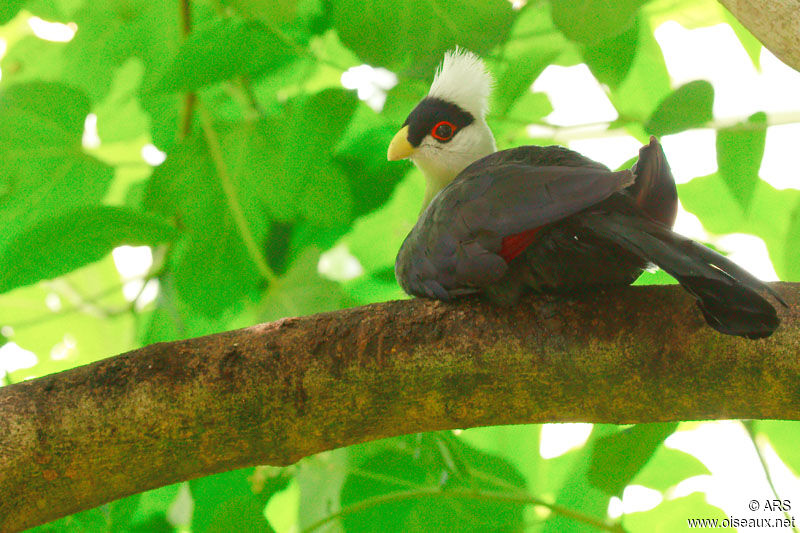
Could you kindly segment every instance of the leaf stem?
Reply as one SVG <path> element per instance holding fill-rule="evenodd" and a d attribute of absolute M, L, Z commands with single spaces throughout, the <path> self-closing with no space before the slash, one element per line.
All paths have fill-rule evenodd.
<path fill-rule="evenodd" d="M 253 234 L 248 224 L 237 195 L 233 182 L 225 164 L 219 139 L 213 126 L 211 117 L 201 100 L 197 100 L 196 106 L 210 155 L 214 165 L 234 223 L 252 261 L 261 276 L 272 285 L 277 281 L 277 277 L 266 261 L 257 244 Z"/>
<path fill-rule="evenodd" d="M 191 31 L 192 23 L 191 13 L 190 0 L 179 0 L 180 5 L 181 23 L 181 27 L 182 35 L 184 38 L 188 36 Z"/>
<path fill-rule="evenodd" d="M 184 95 L 183 104 L 180 115 L 180 127 L 178 137 L 179 140 L 183 140 L 187 138 L 191 132 L 194 108 L 196 100 L 196 94 L 193 92 L 188 92 Z"/>
<path fill-rule="evenodd" d="M 766 461 L 760 448 L 756 441 L 755 434 L 754 420 L 742 420 L 741 422 L 749 437 L 755 449 L 756 453 L 769 485 L 776 499 L 781 499 L 775 486 L 769 469 L 766 463 Z M 784 517 L 791 522 L 791 517 L 787 511 L 783 511 Z M 793 526 L 792 531 L 798 533 L 798 528 Z"/>
<path fill-rule="evenodd" d="M 242 75 L 238 77 L 237 84 L 242 92 L 246 101 L 246 103 L 249 108 L 250 113 L 256 117 L 260 117 L 264 115 L 264 111 L 261 107 L 258 101 L 250 79 L 247 75 Z"/>
<path fill-rule="evenodd" d="M 180 125 L 178 135 L 178 140 L 182 140 L 190 135 L 194 108 L 196 101 L 196 94 L 192 91 L 187 91 L 184 96 L 180 117 Z M 192 26 L 192 21 L 190 0 L 179 0 L 180 5 L 181 23 L 181 30 L 182 40 L 185 41 L 191 32 Z"/>

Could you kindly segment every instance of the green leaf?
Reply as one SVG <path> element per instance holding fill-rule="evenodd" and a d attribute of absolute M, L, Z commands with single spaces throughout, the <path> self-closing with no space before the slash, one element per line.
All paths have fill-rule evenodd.
<path fill-rule="evenodd" d="M 783 274 L 782 279 L 789 281 L 800 281 L 800 262 L 796 261 L 795 255 L 794 251 L 800 249 L 800 198 L 797 199 L 794 209 L 791 212 L 788 228 L 786 234 L 786 239 L 784 247 L 784 260 L 782 264 L 779 268 Z"/>
<path fill-rule="evenodd" d="M 127 530 L 127 533 L 174 533 L 175 529 L 169 521 L 166 514 L 162 513 L 154 514 L 143 520 L 138 521 L 130 525 Z"/>
<path fill-rule="evenodd" d="M 660 137 L 665 135 L 677 133 L 685 130 L 702 126 L 713 118 L 714 89 L 710 83 L 704 80 L 696 80 L 685 84 L 674 91 L 661 102 L 652 114 L 644 127 L 647 133 Z"/>
<path fill-rule="evenodd" d="M 726 9 L 722 9 L 723 15 L 725 20 L 731 27 L 739 39 L 742 46 L 750 58 L 755 68 L 760 70 L 760 57 L 762 49 L 762 43 L 746 28 Z"/>
<path fill-rule="evenodd" d="M 501 457 L 510 463 L 524 476 L 532 494 L 547 501 L 553 501 L 567 478 L 571 474 L 570 469 L 580 451 L 573 450 L 554 458 L 543 459 L 540 454 L 540 438 L 542 426 L 537 424 L 475 428 L 465 430 L 458 436 L 467 443 L 487 453 Z M 530 506 L 526 509 L 526 523 L 541 520 L 534 507 Z"/>
<path fill-rule="evenodd" d="M 94 206 L 78 208 L 57 217 L 46 219 L 17 233 L 4 248 L 0 248 L 0 264 L 5 265 L 0 274 L 0 292 L 64 274 L 86 264 L 99 260 L 117 246 L 125 244 L 133 245 L 156 244 L 168 241 L 176 235 L 174 229 L 159 217 L 121 207 Z"/>
<path fill-rule="evenodd" d="M 551 2 L 553 22 L 569 39 L 584 44 L 595 44 L 607 38 L 615 36 L 629 29 L 640 6 L 648 0 L 623 0 L 615 2 L 610 2 L 603 0 L 577 0 L 569 2 Z"/>
<path fill-rule="evenodd" d="M 257 469 L 247 468 L 214 475 L 190 481 L 189 484 L 195 506 L 191 525 L 193 533 L 221 533 L 231 531 L 272 533 L 272 528 L 264 515 L 264 507 L 271 496 L 286 487 L 290 479 L 281 473 L 260 483 Z"/>
<path fill-rule="evenodd" d="M 796 248 L 787 245 L 790 235 L 794 235 L 793 210 L 800 200 L 800 191 L 792 189 L 777 190 L 761 179 L 756 184 L 749 209 L 746 213 L 719 173 L 693 179 L 690 183 L 677 186 L 682 205 L 689 211 L 698 216 L 707 230 L 716 234 L 739 233 L 752 233 L 765 241 L 774 267 L 781 279 L 789 280 L 796 271 Z"/>
<path fill-rule="evenodd" d="M 397 129 L 396 125 L 388 123 L 385 119 L 365 106 L 359 106 L 344 136 L 338 144 L 333 160 L 345 173 L 348 182 L 350 195 L 353 201 L 352 214 L 354 218 L 373 211 L 386 203 L 398 183 L 406 172 L 403 165 L 391 164 L 386 161 L 386 150 Z M 347 103 L 343 109 L 349 109 Z"/>
<path fill-rule="evenodd" d="M 610 495 L 598 489 L 590 482 L 589 473 L 592 467 L 592 458 L 594 446 L 605 437 L 616 434 L 617 426 L 607 425 L 595 425 L 589 439 L 584 447 L 576 456 L 563 485 L 559 491 L 555 503 L 569 509 L 579 509 L 582 514 L 600 520 L 606 520 Z M 594 533 L 598 530 L 594 527 L 586 523 L 577 521 L 573 518 L 554 513 L 546 521 L 543 529 L 543 533 L 554 533 L 564 531 Z"/>
<path fill-rule="evenodd" d="M 296 197 L 302 195 L 299 211 L 310 220 L 325 224 L 343 224 L 353 219 L 353 200 L 348 190 L 348 181 L 344 171 L 332 159 L 334 148 L 344 133 L 356 107 L 357 101 L 353 93 L 338 89 L 328 89 L 298 101 L 290 107 L 291 118 L 284 141 L 293 145 L 292 156 L 285 159 L 286 177 L 292 180 Z"/>
<path fill-rule="evenodd" d="M 150 344 L 212 334 L 255 323 L 254 318 L 245 324 L 238 324 L 235 319 L 248 314 L 242 312 L 243 305 L 236 305 L 241 295 L 216 315 L 210 316 L 210 310 L 196 308 L 195 302 L 190 302 L 176 289 L 178 275 L 168 270 L 159 277 L 159 293 L 152 311 L 142 313 L 142 319 L 137 321 L 138 334 L 137 338 L 141 344 Z M 217 289 L 213 287 L 208 292 L 215 298 Z"/>
<path fill-rule="evenodd" d="M 675 21 L 688 30 L 712 26 L 724 22 L 724 15 L 725 9 L 718 2 L 690 0 L 671 0 L 667 1 L 657 1 L 649 3 L 643 10 L 656 28 L 667 21 Z"/>
<path fill-rule="evenodd" d="M 389 90 L 381 115 L 387 119 L 387 121 L 395 125 L 395 129 L 399 130 L 403 122 L 416 105 L 428 92 L 429 84 L 420 79 L 400 79 L 396 86 Z"/>
<path fill-rule="evenodd" d="M 312 95 L 305 95 L 292 100 L 282 110 L 282 114 L 253 123 L 221 124 L 218 128 L 222 137 L 223 150 L 229 170 L 237 179 L 241 192 L 240 198 L 247 212 L 256 217 L 268 213 L 276 220 L 283 222 L 306 220 L 324 226 L 348 224 L 354 216 L 353 197 L 350 191 L 350 178 L 343 164 L 335 160 L 336 149 L 356 109 L 357 101 L 353 93 L 339 89 L 328 89 Z"/>
<path fill-rule="evenodd" d="M 84 94 L 74 89 L 55 83 L 32 82 L 13 85 L 2 92 L 0 99 L 0 131 L 4 132 L 0 140 L 0 221 L 4 230 L 0 233 L 0 249 L 4 249 L 14 236 L 46 219 L 62 215 L 78 207 L 99 203 L 112 179 L 111 169 L 82 152 L 81 142 L 84 120 L 89 111 L 89 103 Z"/>
<path fill-rule="evenodd" d="M 32 35 L 26 35 L 17 41 L 8 43 L 8 49 L 5 54 L 0 60 L 0 67 L 2 67 L 2 82 L 5 87 L 24 82 L 39 81 L 56 82 L 60 80 L 63 73 L 63 61 L 64 43 L 58 43 L 44 40 Z"/>
<path fill-rule="evenodd" d="M 148 530 L 143 526 L 155 526 L 158 524 L 169 526 L 169 530 L 162 528 L 155 531 L 173 531 L 172 527 L 167 521 L 167 515 L 172 505 L 175 501 L 179 494 L 182 484 L 174 484 L 145 492 L 140 495 L 139 504 L 137 509 L 131 520 L 134 525 L 141 526 L 139 529 L 143 533 Z"/>
<path fill-rule="evenodd" d="M 102 143 L 112 143 L 139 138 L 147 138 L 149 131 L 148 118 L 141 106 L 138 96 L 139 87 L 143 74 L 143 66 L 141 61 L 135 58 L 131 58 L 117 70 L 110 89 L 105 98 L 96 105 L 93 110 L 97 117 L 97 125 L 98 135 Z"/>
<path fill-rule="evenodd" d="M 797 476 L 800 471 L 800 448 L 797 444 L 800 437 L 800 422 L 792 421 L 760 420 L 755 422 L 757 432 L 766 435 L 770 443 L 777 453 L 780 458 L 789 466 Z"/>
<path fill-rule="evenodd" d="M 693 456 L 684 452 L 663 446 L 659 446 L 652 457 L 636 475 L 633 480 L 633 484 L 642 485 L 663 492 L 675 486 L 682 481 L 691 477 L 701 475 L 709 475 L 710 473 L 703 463 Z"/>
<path fill-rule="evenodd" d="M 546 93 L 529 91 L 516 99 L 512 106 L 507 113 L 507 117 L 513 123 L 520 124 L 537 122 L 541 120 L 553 111 L 553 107 Z"/>
<path fill-rule="evenodd" d="M 259 304 L 257 316 L 259 322 L 267 322 L 286 317 L 307 315 L 316 313 L 336 310 L 347 306 L 350 302 L 338 284 L 322 277 L 318 273 L 319 251 L 311 247 L 303 249 L 300 255 L 276 284 L 265 293 L 262 300 Z"/>
<path fill-rule="evenodd" d="M 238 197 L 249 220 L 262 220 L 267 215 L 279 221 L 291 221 L 298 218 L 302 199 L 295 186 L 295 177 L 286 173 L 284 166 L 286 155 L 281 151 L 286 133 L 286 126 L 282 123 L 285 117 L 264 119 L 253 122 L 218 123 L 215 128 L 221 137 L 222 150 L 229 173 L 235 179 L 238 191 Z"/>
<path fill-rule="evenodd" d="M 594 442 L 591 462 L 587 475 L 590 483 L 610 495 L 620 496 L 623 490 L 647 463 L 666 438 L 674 432 L 677 427 L 678 423 L 664 423 L 639 424 L 616 433 L 599 439 Z"/>
<path fill-rule="evenodd" d="M 696 518 L 701 519 L 716 519 L 720 522 L 728 517 L 720 508 L 710 505 L 702 493 L 696 492 L 684 497 L 666 501 L 651 510 L 623 515 L 623 526 L 629 533 L 671 533 L 677 531 L 684 531 L 689 528 L 687 520 Z"/>
<path fill-rule="evenodd" d="M 258 217 L 268 212 L 276 221 L 287 222 L 305 220 L 321 226 L 336 226 L 348 224 L 355 215 L 354 200 L 350 184 L 359 178 L 352 175 L 358 168 L 346 169 L 345 165 L 356 162 L 352 159 L 337 162 L 336 150 L 356 109 L 357 101 L 353 93 L 339 89 L 328 89 L 315 94 L 301 96 L 289 102 L 280 115 L 252 123 L 223 124 L 219 126 L 227 167 L 236 178 L 241 192 L 240 199 L 248 213 Z M 374 157 L 376 146 L 368 147 L 370 157 Z M 362 155 L 356 158 L 366 165 Z"/>
<path fill-rule="evenodd" d="M 617 35 L 583 47 L 582 53 L 587 65 L 599 82 L 604 83 L 612 87 L 618 87 L 628 74 L 633 65 L 637 50 L 640 32 L 640 25 L 637 17 L 628 29 Z"/>
<path fill-rule="evenodd" d="M 0 120 L 4 134 L 0 142 L 0 148 L 4 151 L 25 146 L 25 142 L 35 145 L 52 145 L 66 144 L 68 149 L 80 147 L 80 142 L 86 116 L 89 112 L 89 101 L 83 93 L 67 86 L 55 83 L 31 82 L 13 86 L 4 91 L 0 100 Z"/>
<path fill-rule="evenodd" d="M 289 531 L 296 527 L 298 520 L 300 493 L 299 484 L 295 476 L 288 484 L 287 487 L 275 493 L 270 499 L 265 509 L 264 513 L 272 528 L 279 532 Z"/>
<path fill-rule="evenodd" d="M 127 531 L 130 524 L 131 518 L 134 514 L 139 503 L 140 495 L 136 495 L 121 499 L 108 504 L 71 515 L 29 530 L 33 533 L 94 533 L 100 531 Z"/>
<path fill-rule="evenodd" d="M 133 57 L 139 58 L 145 66 L 145 83 L 163 69 L 174 54 L 180 41 L 180 35 L 178 6 L 164 2 L 153 2 L 146 0 L 132 0 L 125 2 L 85 2 L 81 9 L 76 12 L 73 19 L 79 30 L 64 49 L 64 81 L 83 89 L 95 101 L 101 101 L 111 86 L 117 69 Z M 195 10 L 195 24 L 201 23 L 200 10 Z"/>
<path fill-rule="evenodd" d="M 554 26 L 550 17 L 548 3 L 527 4 L 516 18 L 508 38 L 503 44 L 502 55 L 494 71 L 496 79 L 493 89 L 491 111 L 494 116 L 505 116 L 518 98 L 522 97 L 530 92 L 531 86 L 538 76 L 567 48 L 572 46 Z"/>
<path fill-rule="evenodd" d="M 537 484 L 530 483 L 531 478 L 536 480 L 540 469 L 544 468 L 546 462 L 539 453 L 540 443 L 541 426 L 537 424 L 484 427 L 466 429 L 459 434 L 459 439 L 469 445 L 489 454 L 505 458 L 525 476 L 531 486 L 535 486 L 538 490 L 542 488 Z"/>
<path fill-rule="evenodd" d="M 415 223 L 420 211 L 424 192 L 424 181 L 421 175 L 417 171 L 408 174 L 396 188 L 388 202 L 380 209 L 357 220 L 347 234 L 340 240 L 358 260 L 367 272 L 374 272 L 389 267 L 393 270 L 396 255 L 403 241 Z M 403 162 L 396 166 L 403 167 Z"/>
<path fill-rule="evenodd" d="M 234 222 L 231 202 L 240 202 L 246 197 L 241 186 L 241 177 L 233 173 L 229 176 L 237 194 L 232 200 L 225 196 L 219 177 L 208 153 L 204 139 L 197 134 L 170 152 L 165 163 L 155 169 L 145 192 L 144 207 L 166 217 L 175 219 L 178 226 L 183 228 L 183 238 L 175 244 L 169 258 L 170 271 L 174 276 L 174 287 L 180 297 L 208 317 L 218 317 L 229 307 L 254 292 L 260 283 L 260 277 L 245 245 L 240 229 Z M 266 216 L 247 216 L 245 222 L 256 243 L 262 243 L 266 235 Z"/>
<path fill-rule="evenodd" d="M 221 0 L 221 3 L 226 5 L 243 18 L 259 21 L 271 29 L 277 29 L 301 45 L 306 44 L 312 35 L 319 35 L 329 28 L 330 22 L 327 10 L 327 5 L 321 0 Z"/>
<path fill-rule="evenodd" d="M 296 52 L 281 37 L 276 29 L 271 29 L 259 22 L 238 20 L 231 18 L 215 19 L 210 25 L 195 30 L 181 46 L 171 65 L 153 87 L 153 91 L 164 92 L 191 91 L 212 83 L 241 75 L 249 77 L 257 77 L 289 61 Z"/>
<path fill-rule="evenodd" d="M 35 366 L 17 371 L 13 375 L 15 381 L 62 371 L 75 366 L 89 363 L 112 354 L 122 353 L 135 348 L 130 332 L 134 325 L 134 316 L 130 313 L 99 315 L 97 309 L 124 309 L 129 305 L 120 286 L 120 275 L 111 256 L 107 256 L 101 260 L 69 273 L 54 283 L 28 285 L 0 295 L 0 325 L 9 325 L 13 330 L 12 340 L 23 348 L 36 354 L 38 362 Z"/>
<path fill-rule="evenodd" d="M 623 122 L 633 121 L 638 122 L 644 122 L 649 117 L 660 101 L 668 95 L 671 89 L 670 79 L 661 49 L 653 34 L 653 27 L 648 20 L 643 17 L 638 20 L 639 33 L 637 40 L 636 53 L 632 63 L 625 76 L 617 85 L 611 84 L 611 89 L 609 97 Z M 616 76 L 611 81 L 618 79 L 621 71 L 618 65 Z M 641 141 L 647 142 L 646 135 Z"/>
<path fill-rule="evenodd" d="M 27 0 L 7 0 L 0 5 L 0 25 L 4 25 L 16 16 L 16 15 L 23 6 Z"/>
<path fill-rule="evenodd" d="M 765 113 L 756 113 L 743 122 L 736 125 L 718 130 L 716 141 L 718 172 L 745 213 L 749 212 L 756 186 L 760 180 L 758 173 L 764 153 L 766 137 L 767 122 Z"/>
<path fill-rule="evenodd" d="M 229 213 L 221 210 L 210 210 L 209 214 L 215 217 L 215 223 L 209 223 L 205 230 L 189 232 L 182 241 L 177 244 L 171 258 L 175 274 L 175 285 L 182 298 L 210 318 L 218 317 L 231 306 L 249 297 L 253 297 L 260 285 L 261 279 L 253 261 L 247 251 L 243 240 Z"/>
<path fill-rule="evenodd" d="M 355 305 L 369 305 L 367 304 L 410 298 L 402 290 L 395 279 L 393 268 L 388 268 L 379 272 L 366 274 L 349 281 L 342 283 L 342 287 L 347 295 Z"/>
<path fill-rule="evenodd" d="M 504 459 L 476 450 L 448 432 L 401 437 L 350 448 L 350 469 L 341 491 L 341 505 L 344 510 L 356 505 L 365 506 L 361 511 L 346 513 L 341 520 L 345 531 L 485 531 L 489 529 L 502 531 L 517 531 L 522 530 L 524 503 L 460 496 L 458 490 L 470 493 L 484 491 L 494 494 L 524 495 L 525 482 L 517 470 Z M 396 493 L 406 493 L 409 497 L 392 499 Z M 440 497 L 437 493 L 447 494 L 450 490 L 450 497 Z"/>
<path fill-rule="evenodd" d="M 354 94 L 340 89 L 333 89 L 291 100 L 285 107 L 281 116 L 250 122 L 215 125 L 226 168 L 248 227 L 257 246 L 263 248 L 270 218 L 284 222 L 307 221 L 318 228 L 303 245 L 322 244 L 328 231 L 335 228 L 336 238 L 344 232 L 353 215 L 352 200 L 347 176 L 333 159 L 334 150 L 347 128 L 356 106 Z M 145 206 L 179 221 L 186 230 L 184 239 L 177 244 L 170 258 L 176 295 L 190 305 L 202 310 L 208 318 L 218 318 L 235 303 L 255 294 L 261 282 L 238 226 L 233 222 L 231 200 L 223 193 L 216 167 L 211 160 L 205 141 L 196 133 L 193 138 L 180 145 L 168 155 L 168 160 L 154 171 L 145 196 Z"/>
<path fill-rule="evenodd" d="M 67 21 L 75 22 L 79 29 L 72 40 L 64 45 L 63 58 L 59 63 L 62 73 L 61 78 L 68 83 L 84 90 L 95 103 L 102 103 L 118 76 L 118 69 L 126 70 L 132 57 L 139 61 L 143 67 L 141 87 L 152 87 L 175 56 L 182 40 L 181 36 L 179 6 L 168 2 L 152 2 L 148 0 L 129 0 L 125 2 L 78 2 L 79 9 L 65 9 L 70 15 Z M 150 137 L 159 148 L 166 151 L 173 147 L 179 128 L 179 113 L 181 102 L 178 95 L 140 95 L 139 105 L 150 115 Z M 202 5 L 193 5 L 192 16 L 194 25 L 201 25 L 209 18 L 209 8 L 201 9 Z M 115 119 L 108 117 L 106 123 Z M 134 89 L 128 86 L 125 91 Z"/>
<path fill-rule="evenodd" d="M 86 0 L 28 0 L 25 6 L 26 10 L 46 20 L 62 22 L 67 23 L 73 20 L 75 12 L 81 8 Z"/>
<path fill-rule="evenodd" d="M 645 271 L 634 281 L 633 285 L 654 285 L 677 284 L 678 282 L 671 276 L 662 270 L 659 269 L 654 272 Z"/>
<path fill-rule="evenodd" d="M 236 10 L 242 17 L 259 20 L 268 23 L 282 23 L 289 22 L 297 13 L 297 0 L 224 0 L 223 3 Z"/>
<path fill-rule="evenodd" d="M 494 133 L 498 146 L 502 148 L 531 144 L 531 139 L 526 127 L 530 124 L 540 122 L 554 110 L 547 94 L 540 92 L 533 92 L 529 91 L 515 100 L 513 104 L 504 117 L 499 117 L 493 120 L 490 116 L 489 121 Z"/>
<path fill-rule="evenodd" d="M 510 3 L 504 0 L 412 0 L 401 2 L 390 0 L 377 0 L 367 3 L 355 0 L 340 0 L 331 4 L 334 25 L 343 43 L 355 52 L 364 62 L 377 66 L 383 66 L 395 71 L 409 71 L 418 75 L 431 76 L 435 65 L 440 62 L 445 51 L 457 45 L 464 47 L 480 55 L 485 55 L 496 45 L 504 40 L 511 26 L 514 16 Z"/>

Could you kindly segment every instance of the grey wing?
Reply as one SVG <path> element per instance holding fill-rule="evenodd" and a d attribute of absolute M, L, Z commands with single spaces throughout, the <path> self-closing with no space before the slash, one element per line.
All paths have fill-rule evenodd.
<path fill-rule="evenodd" d="M 633 183 L 634 175 L 628 170 L 613 172 L 599 168 L 554 166 L 534 167 L 515 164 L 492 168 L 491 174 L 481 174 L 454 181 L 454 188 L 462 190 L 448 195 L 460 197 L 463 201 L 448 202 L 448 211 L 453 208 L 468 220 L 477 219 L 473 224 L 480 225 L 480 229 L 494 232 L 503 237 L 531 229 L 563 219 L 603 200 Z M 487 182 L 492 184 L 487 187 L 482 186 Z"/>
<path fill-rule="evenodd" d="M 395 267 L 396 278 L 407 293 L 446 300 L 462 295 L 477 292 L 483 287 L 497 282 L 507 272 L 507 263 L 500 254 L 504 237 L 555 222 L 589 207 L 630 185 L 634 179 L 631 171 L 612 172 L 598 167 L 552 166 L 534 166 L 514 161 L 498 161 L 490 156 L 470 166 L 434 198 L 406 239 L 398 254 Z"/>

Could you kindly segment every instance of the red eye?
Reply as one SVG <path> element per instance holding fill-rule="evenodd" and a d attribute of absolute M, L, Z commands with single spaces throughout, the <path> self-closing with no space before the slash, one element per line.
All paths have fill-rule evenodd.
<path fill-rule="evenodd" d="M 456 126 L 448 121 L 440 121 L 433 127 L 431 131 L 431 135 L 436 139 L 440 141 L 447 141 L 451 139 L 456 130 Z"/>

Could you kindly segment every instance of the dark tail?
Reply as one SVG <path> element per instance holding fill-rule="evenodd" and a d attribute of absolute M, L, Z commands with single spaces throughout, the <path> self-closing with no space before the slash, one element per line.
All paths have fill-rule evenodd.
<path fill-rule="evenodd" d="M 662 225 L 638 216 L 615 212 L 607 213 L 587 214 L 584 219 L 585 226 L 601 237 L 611 241 L 646 261 L 654 263 L 671 275 L 689 292 L 697 298 L 697 303 L 708 324 L 719 332 L 754 339 L 770 336 L 780 323 L 775 308 L 757 291 L 766 291 L 782 304 L 787 305 L 771 288 L 719 253 L 673 232 Z"/>
<path fill-rule="evenodd" d="M 678 199 L 676 185 L 665 155 L 661 146 L 655 137 L 651 136 L 649 144 L 642 147 L 639 152 L 639 159 L 632 169 L 635 175 L 635 181 L 627 190 L 633 197 L 637 206 L 655 220 L 671 228 L 674 224 L 677 215 Z"/>

